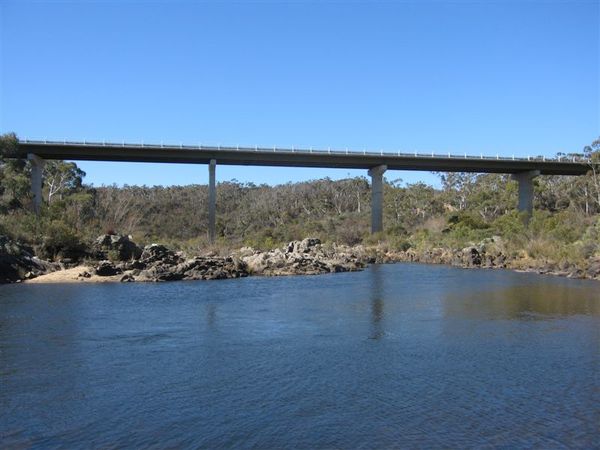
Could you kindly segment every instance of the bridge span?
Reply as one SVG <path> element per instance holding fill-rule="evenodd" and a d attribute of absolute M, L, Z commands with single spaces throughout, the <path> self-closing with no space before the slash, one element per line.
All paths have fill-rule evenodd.
<path fill-rule="evenodd" d="M 207 164 L 209 168 L 209 236 L 212 242 L 215 238 L 216 196 L 216 184 L 215 180 L 216 164 L 229 165 L 303 167 L 351 169 L 366 169 L 372 180 L 372 232 L 383 231 L 383 175 L 386 170 L 405 170 L 451 172 L 499 173 L 512 174 L 519 184 L 519 210 L 531 215 L 533 208 L 533 189 L 532 180 L 539 175 L 583 175 L 590 170 L 589 162 L 565 158 L 554 159 L 524 157 L 475 156 L 450 154 L 444 155 L 395 152 L 384 152 L 287 148 L 202 146 L 151 144 L 134 144 L 122 143 L 20 140 L 16 156 L 29 159 L 32 164 L 32 186 L 35 210 L 39 211 L 42 200 L 42 174 L 44 161 L 48 159 L 87 161 L 141 162 L 168 163 Z"/>

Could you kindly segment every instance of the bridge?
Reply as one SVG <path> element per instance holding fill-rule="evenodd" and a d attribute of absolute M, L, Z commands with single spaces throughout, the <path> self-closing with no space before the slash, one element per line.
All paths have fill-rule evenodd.
<path fill-rule="evenodd" d="M 371 232 L 383 231 L 383 175 L 386 170 L 403 170 L 449 172 L 499 173 L 512 175 L 519 185 L 518 209 L 525 212 L 528 218 L 533 211 L 533 179 L 540 175 L 585 175 L 590 169 L 589 161 L 565 158 L 549 159 L 542 157 L 525 157 L 476 156 L 449 154 L 444 155 L 395 152 L 385 152 L 288 148 L 201 146 L 179 145 L 57 141 L 36 141 L 20 139 L 16 157 L 30 159 L 32 166 L 32 187 L 35 211 L 39 212 L 42 200 L 42 173 L 45 160 L 104 161 L 203 164 L 207 164 L 209 171 L 209 239 L 214 242 L 216 230 L 216 165 L 276 166 L 351 169 L 365 169 L 371 178 L 371 195 L 372 199 Z"/>

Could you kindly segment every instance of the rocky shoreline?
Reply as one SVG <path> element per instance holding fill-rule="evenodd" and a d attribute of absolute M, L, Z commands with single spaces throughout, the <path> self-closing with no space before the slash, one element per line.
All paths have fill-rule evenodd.
<path fill-rule="evenodd" d="M 375 262 L 382 263 L 409 262 L 446 265 L 468 269 L 501 269 L 579 279 L 600 280 L 600 257 L 591 258 L 578 264 L 565 261 L 559 262 L 534 259 L 521 255 L 510 257 L 500 251 L 488 249 L 489 239 L 477 245 L 470 246 L 460 250 L 451 250 L 443 248 L 433 248 L 419 253 L 412 250 L 395 252 L 383 252 L 375 257 Z"/>
<path fill-rule="evenodd" d="M 86 264 L 75 264 L 71 261 L 64 261 L 60 264 L 55 263 L 44 271 L 33 272 L 24 267 L 20 271 L 23 281 L 39 283 L 48 282 L 104 282 L 109 281 L 132 282 L 157 282 L 187 280 L 207 280 L 240 278 L 250 276 L 282 276 L 302 274 L 311 275 L 361 270 L 367 265 L 358 256 L 350 251 L 340 251 L 334 247 L 330 248 L 323 247 L 319 239 L 310 238 L 291 242 L 282 248 L 264 252 L 245 247 L 229 256 L 221 257 L 210 254 L 189 258 L 182 252 L 175 252 L 160 244 L 150 244 L 141 249 L 128 236 L 110 235 L 99 236 L 93 245 L 91 255 L 95 259 Z"/>
<path fill-rule="evenodd" d="M 183 252 L 175 252 L 160 244 L 151 244 L 142 248 L 133 242 L 129 236 L 107 234 L 99 237 L 93 244 L 85 262 L 69 260 L 57 262 L 47 262 L 35 257 L 32 249 L 0 236 L 0 283 L 27 281 L 36 283 L 71 282 L 155 282 L 186 280 L 210 280 L 240 278 L 250 276 L 271 276 L 312 275 L 363 270 L 368 264 L 377 263 L 416 262 L 430 264 L 442 264 L 465 268 L 508 269 L 560 276 L 600 280 L 600 258 L 593 258 L 580 265 L 533 260 L 526 257 L 507 257 L 501 238 L 487 239 L 475 245 L 458 250 L 435 248 L 418 252 L 412 249 L 401 251 L 390 249 L 383 246 L 366 247 L 361 245 L 352 247 L 333 244 L 322 244 L 319 239 L 309 238 L 299 241 L 292 241 L 283 247 L 268 251 L 261 251 L 245 247 L 225 257 L 208 254 L 188 258 Z"/>

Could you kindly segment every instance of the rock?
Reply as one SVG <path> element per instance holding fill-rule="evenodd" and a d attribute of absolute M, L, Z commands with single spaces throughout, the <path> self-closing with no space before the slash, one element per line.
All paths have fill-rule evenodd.
<path fill-rule="evenodd" d="M 481 254 L 477 248 L 473 246 L 462 249 L 462 260 L 463 264 L 467 267 L 481 266 L 482 260 Z"/>
<path fill-rule="evenodd" d="M 111 276 L 121 274 L 122 270 L 114 265 L 111 261 L 105 260 L 99 262 L 95 269 L 95 274 L 99 276 Z"/>
<path fill-rule="evenodd" d="M 196 257 L 176 264 L 156 263 L 144 270 L 140 270 L 135 281 L 163 281 L 186 280 L 202 280 L 215 279 L 236 278 L 248 276 L 247 266 L 243 261 L 231 258 L 211 257 L 202 256 L 204 257 Z"/>
<path fill-rule="evenodd" d="M 255 250 L 251 247 L 245 246 L 241 248 L 235 253 L 240 257 L 247 256 L 253 255 L 255 252 Z"/>
<path fill-rule="evenodd" d="M 141 270 L 147 268 L 146 264 L 139 260 L 134 260 L 132 261 L 122 262 L 115 267 L 117 267 L 124 271 Z"/>
<path fill-rule="evenodd" d="M 344 247 L 334 247 L 323 248 L 319 239 L 313 238 L 308 238 L 301 241 L 292 241 L 282 248 L 264 252 L 256 252 L 252 254 L 245 253 L 241 255 L 241 261 L 246 264 L 248 271 L 255 275 L 278 276 L 301 274 L 307 275 L 360 270 L 366 266 L 364 262 L 351 252 L 344 252 Z"/>
<path fill-rule="evenodd" d="M 596 278 L 600 277 L 600 260 L 596 260 L 592 261 L 586 272 L 587 276 L 590 278 Z"/>
<path fill-rule="evenodd" d="M 33 250 L 29 247 L 11 239 L 6 236 L 0 236 L 0 283 L 7 283 L 16 282 L 23 279 L 28 279 L 60 269 L 59 264 L 41 260 L 33 255 Z"/>
<path fill-rule="evenodd" d="M 116 234 L 107 234 L 99 236 L 94 242 L 93 247 L 96 253 L 96 256 L 104 258 L 113 257 L 120 261 L 125 261 L 139 258 L 142 253 L 142 249 L 133 242 L 131 236 L 120 235 Z"/>
<path fill-rule="evenodd" d="M 293 241 L 287 244 L 285 249 L 285 253 L 308 253 L 316 249 L 314 248 L 321 245 L 321 241 L 317 238 L 306 238 L 301 241 Z"/>
<path fill-rule="evenodd" d="M 258 253 L 245 257 L 242 256 L 242 260 L 246 264 L 249 271 L 254 274 L 262 274 L 266 268 L 267 268 L 268 264 L 267 260 L 268 258 L 266 253 Z"/>
<path fill-rule="evenodd" d="M 91 274 L 89 272 L 85 271 L 83 272 L 79 274 L 78 273 L 78 277 L 87 278 L 91 278 Z"/>
<path fill-rule="evenodd" d="M 126 274 L 121 277 L 120 282 L 134 282 L 135 280 L 135 278 L 130 274 Z"/>
<path fill-rule="evenodd" d="M 168 265 L 162 264 L 158 264 L 140 272 L 138 276 L 138 281 L 153 281 L 157 282 L 166 281 L 175 281 L 183 279 L 183 272 L 177 271 L 175 267 Z"/>
<path fill-rule="evenodd" d="M 182 261 L 182 254 L 177 254 L 169 249 L 163 245 L 157 244 L 150 244 L 145 247 L 140 257 L 140 261 L 146 264 L 151 264 L 156 262 L 160 262 L 166 264 L 171 264 L 169 265 L 177 264 Z"/>

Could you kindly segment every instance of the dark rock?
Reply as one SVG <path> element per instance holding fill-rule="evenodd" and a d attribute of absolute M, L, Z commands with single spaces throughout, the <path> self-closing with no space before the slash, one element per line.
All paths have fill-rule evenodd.
<path fill-rule="evenodd" d="M 586 272 L 587 276 L 590 278 L 596 278 L 600 277 L 600 260 L 596 260 L 598 261 L 593 261 L 588 268 Z"/>
<path fill-rule="evenodd" d="M 209 280 L 225 279 L 230 278 L 226 272 L 222 270 L 219 269 L 215 271 L 208 274 L 207 273 L 206 279 Z"/>
<path fill-rule="evenodd" d="M 111 276 L 120 274 L 123 271 L 117 267 L 110 261 L 104 260 L 106 261 L 100 261 L 95 269 L 96 275 L 101 276 Z"/>
<path fill-rule="evenodd" d="M 130 274 L 126 274 L 121 277 L 120 282 L 134 282 L 135 280 L 135 278 Z"/>
<path fill-rule="evenodd" d="M 95 255 L 105 258 L 110 256 L 115 258 L 120 261 L 125 261 L 139 258 L 142 253 L 142 249 L 133 242 L 129 236 L 114 234 L 106 234 L 98 237 L 93 244 L 93 248 L 95 251 Z"/>
<path fill-rule="evenodd" d="M 173 266 L 161 264 L 158 264 L 140 272 L 138 276 L 138 281 L 153 281 L 157 282 L 162 281 L 175 281 L 183 279 L 184 274 L 181 272 L 176 270 Z"/>
<path fill-rule="evenodd" d="M 139 260 L 135 260 L 131 261 L 123 262 L 116 266 L 125 272 L 125 271 L 138 270 L 144 269 L 148 266 L 146 264 Z"/>
<path fill-rule="evenodd" d="M 32 248 L 12 240 L 6 236 L 0 236 L 0 283 L 6 283 L 15 282 L 19 280 L 33 278 L 40 275 L 57 270 L 61 267 L 57 264 L 41 260 L 34 256 Z"/>
<path fill-rule="evenodd" d="M 462 258 L 463 264 L 467 267 L 481 266 L 482 261 L 482 257 L 479 251 L 476 247 L 472 246 L 473 247 L 468 247 L 462 250 Z"/>
<path fill-rule="evenodd" d="M 145 247 L 140 257 L 141 262 L 148 264 L 159 262 L 166 264 L 177 264 L 182 261 L 182 257 L 174 252 L 163 245 L 157 244 L 150 244 Z"/>

